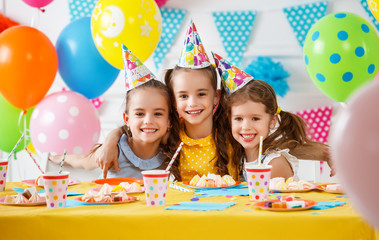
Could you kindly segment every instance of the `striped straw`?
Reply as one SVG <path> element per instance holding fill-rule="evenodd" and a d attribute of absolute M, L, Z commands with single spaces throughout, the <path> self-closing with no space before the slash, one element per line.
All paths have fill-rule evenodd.
<path fill-rule="evenodd" d="M 18 140 L 16 144 L 9 154 L 8 157 L 8 162 L 15 151 L 19 144 L 21 142 L 25 135 L 25 131 L 21 136 L 19 140 Z"/>
<path fill-rule="evenodd" d="M 59 171 L 58 173 L 61 174 L 62 172 L 62 170 L 64 163 L 67 152 L 67 149 L 64 150 L 63 159 L 61 161 Z"/>
<path fill-rule="evenodd" d="M 185 188 L 181 186 L 175 184 L 175 182 L 172 183 L 168 186 L 170 187 L 183 192 L 192 192 L 192 190 Z"/>
<path fill-rule="evenodd" d="M 258 167 L 261 167 L 262 151 L 263 141 L 263 136 L 260 136 L 259 152 L 258 161 Z"/>
<path fill-rule="evenodd" d="M 31 158 L 34 162 L 35 164 L 43 175 L 44 174 L 44 170 L 43 172 L 40 166 L 37 162 L 36 160 L 32 155 L 32 154 L 27 147 L 23 148 L 25 149 Z"/>
<path fill-rule="evenodd" d="M 182 142 L 181 142 L 174 155 L 168 165 L 165 171 L 168 172 L 171 167 L 176 158 L 180 151 L 184 143 Z"/>

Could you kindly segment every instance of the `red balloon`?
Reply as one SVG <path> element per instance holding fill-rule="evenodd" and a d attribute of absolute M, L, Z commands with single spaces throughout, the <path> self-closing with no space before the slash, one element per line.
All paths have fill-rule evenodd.
<path fill-rule="evenodd" d="M 16 26 L 7 29 L 0 34 L 0 74 L 1 78 L 0 85 L 0 92 L 11 104 L 20 109 L 27 109 L 35 105 L 43 99 L 54 81 L 58 66 L 58 58 L 55 48 L 47 36 L 38 30 L 34 28 L 26 26 Z"/>
<path fill-rule="evenodd" d="M 33 7 L 40 8 L 45 6 L 52 2 L 54 0 L 23 0 L 23 2 L 24 2 L 30 6 Z"/>

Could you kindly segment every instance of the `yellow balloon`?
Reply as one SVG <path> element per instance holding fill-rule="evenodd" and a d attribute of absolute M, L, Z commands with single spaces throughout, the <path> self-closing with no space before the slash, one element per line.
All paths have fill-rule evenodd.
<path fill-rule="evenodd" d="M 379 21 L 379 0 L 367 0 L 367 3 L 372 13 L 376 19 L 377 20 Z"/>
<path fill-rule="evenodd" d="M 123 61 L 122 56 L 121 43 L 128 47 L 143 63 L 154 51 L 158 43 L 161 33 L 161 28 L 162 20 L 159 8 L 154 0 L 99 0 L 93 11 L 91 19 L 91 29 L 94 42 L 98 50 L 105 60 L 115 67 L 121 69 L 123 68 Z"/>

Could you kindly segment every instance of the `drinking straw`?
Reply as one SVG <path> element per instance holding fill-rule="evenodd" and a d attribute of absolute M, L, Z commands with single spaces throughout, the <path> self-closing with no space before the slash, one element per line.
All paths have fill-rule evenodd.
<path fill-rule="evenodd" d="M 61 174 L 62 173 L 62 169 L 65 159 L 67 153 L 67 149 L 64 150 L 63 159 L 61 161 L 59 171 L 58 173 Z"/>
<path fill-rule="evenodd" d="M 181 142 L 174 155 L 168 165 L 165 171 L 168 172 L 171 167 L 176 158 L 180 151 L 184 143 L 182 142 Z"/>
<path fill-rule="evenodd" d="M 21 142 L 25 135 L 25 131 L 21 136 L 19 140 L 18 140 L 16 144 L 9 154 L 8 157 L 8 162 L 15 151 L 19 144 Z"/>
<path fill-rule="evenodd" d="M 32 154 L 27 147 L 23 148 L 25 149 L 31 158 L 34 162 L 35 164 L 43 175 L 44 174 L 44 170 L 43 172 L 40 166 L 37 162 L 36 160 L 32 155 Z"/>
<path fill-rule="evenodd" d="M 170 187 L 183 192 L 193 192 L 192 190 L 185 188 L 181 186 L 175 184 L 175 182 L 172 183 L 168 186 Z"/>
<path fill-rule="evenodd" d="M 258 167 L 261 167 L 262 151 L 263 141 L 263 136 L 260 136 L 259 152 L 258 161 Z"/>

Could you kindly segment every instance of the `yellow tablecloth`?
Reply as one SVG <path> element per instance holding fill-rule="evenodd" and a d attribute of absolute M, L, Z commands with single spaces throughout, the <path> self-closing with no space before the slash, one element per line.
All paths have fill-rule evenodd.
<path fill-rule="evenodd" d="M 144 194 L 139 194 L 140 201 L 125 204 L 86 206 L 57 209 L 49 209 L 45 206 L 24 207 L 0 205 L 0 239 L 117 239 L 248 239 L 318 239 L 355 239 L 374 239 L 378 237 L 373 229 L 354 211 L 349 202 L 345 206 L 322 210 L 312 210 L 289 212 L 273 212 L 255 209 L 249 201 L 247 196 L 240 196 L 232 198 L 222 197 L 201 197 L 200 202 L 228 202 L 233 201 L 237 204 L 223 211 L 186 211 L 166 210 L 162 207 L 146 207 Z M 348 198 L 335 198 L 339 195 L 313 191 L 308 193 L 299 193 L 293 194 L 304 199 L 323 201 L 348 201 Z M 181 202 L 189 201 L 193 197 L 193 193 L 182 192 L 175 189 L 169 188 L 167 194 L 166 207 Z M 75 192 L 86 192 L 97 185 L 87 182 L 83 182 L 77 185 L 69 186 L 69 190 Z M 6 184 L 6 192 L 0 192 L 0 196 L 16 194 L 11 189 L 15 187 L 24 188 L 29 187 L 22 183 L 11 182 Z M 68 197 L 72 199 L 76 197 Z"/>

